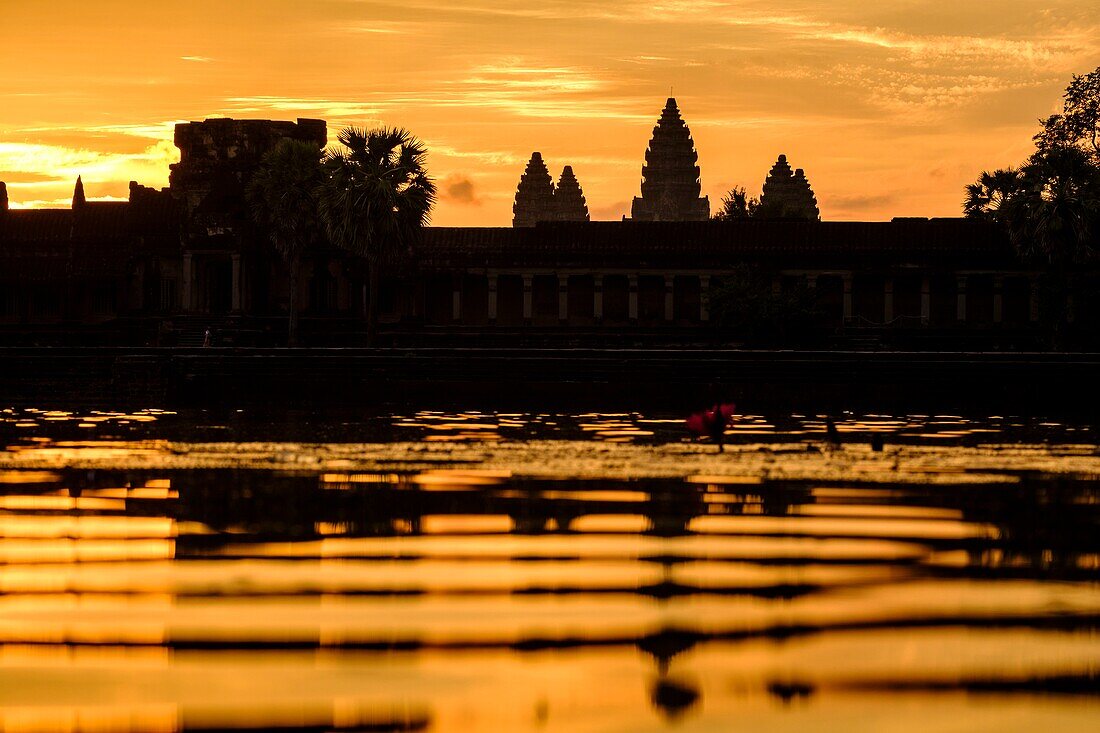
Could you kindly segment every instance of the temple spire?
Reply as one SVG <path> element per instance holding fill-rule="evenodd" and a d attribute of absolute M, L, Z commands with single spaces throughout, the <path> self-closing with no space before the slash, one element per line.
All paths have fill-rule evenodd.
<path fill-rule="evenodd" d="M 85 192 L 81 177 L 79 174 L 75 184 L 72 202 L 72 208 L 75 209 L 82 207 L 86 202 Z"/>
<path fill-rule="evenodd" d="M 635 220 L 662 221 L 705 220 L 709 218 L 709 199 L 700 196 L 700 170 L 697 164 L 698 156 L 688 127 L 681 117 L 675 98 L 670 96 L 654 129 L 642 171 L 641 195 L 633 200 L 631 218 Z"/>
<path fill-rule="evenodd" d="M 792 186 L 796 199 L 796 203 L 800 212 L 808 219 L 820 220 L 820 212 L 816 198 L 803 169 L 799 168 L 795 170 Z"/>
<path fill-rule="evenodd" d="M 764 184 L 759 206 L 755 215 L 759 218 L 815 220 L 821 219 L 816 199 L 803 170 L 792 171 L 786 155 L 781 154 L 767 176 Z"/>
<path fill-rule="evenodd" d="M 541 221 L 551 221 L 557 219 L 557 211 L 554 195 L 554 185 L 540 152 L 533 152 L 524 172 L 521 176 L 517 189 L 513 210 L 514 216 L 513 227 L 530 227 Z"/>
<path fill-rule="evenodd" d="M 0 181 L 0 213 L 9 210 L 9 201 L 7 192 L 6 183 Z"/>
<path fill-rule="evenodd" d="M 555 200 L 558 212 L 558 219 L 562 221 L 589 221 L 590 217 L 585 197 L 571 166 L 565 166 L 563 170 L 555 191 Z"/>

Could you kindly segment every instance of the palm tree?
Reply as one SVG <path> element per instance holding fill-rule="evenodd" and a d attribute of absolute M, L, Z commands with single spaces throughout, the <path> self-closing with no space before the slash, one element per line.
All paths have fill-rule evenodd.
<path fill-rule="evenodd" d="M 315 144 L 291 139 L 283 139 L 263 157 L 260 165 L 247 186 L 246 195 L 254 221 L 267 232 L 274 246 L 286 264 L 289 278 L 289 300 L 288 345 L 297 345 L 298 315 L 298 278 L 303 253 L 319 239 L 321 233 L 316 194 L 323 177 L 321 152 Z"/>
<path fill-rule="evenodd" d="M 997 221 L 1001 215 L 1008 213 L 1009 201 L 1022 190 L 1020 172 L 1012 167 L 991 172 L 983 171 L 976 182 L 966 187 L 966 198 L 963 205 L 964 214 L 968 217 Z"/>
<path fill-rule="evenodd" d="M 381 128 L 368 131 L 350 127 L 339 132 L 338 139 L 347 151 L 329 151 L 325 161 L 326 175 L 319 191 L 319 211 L 330 239 L 337 245 L 364 258 L 368 265 L 369 297 L 367 306 L 368 344 L 374 344 L 377 326 L 377 305 L 381 267 L 409 253 L 422 227 L 428 223 L 436 195 L 436 186 L 425 170 L 426 148 L 410 132 L 399 128 Z"/>
<path fill-rule="evenodd" d="M 1092 259 L 1095 233 L 1100 230 L 1100 173 L 1095 169 L 1084 151 L 1072 147 L 1042 151 L 1033 156 L 1021 173 L 1025 191 L 1013 203 L 1008 231 L 1024 254 L 1047 261 L 1056 268 L 1068 268 Z"/>
<path fill-rule="evenodd" d="M 963 210 L 968 217 L 988 220 L 999 224 L 1006 232 L 1021 255 L 1027 259 L 1045 261 L 1058 269 L 1085 261 L 1092 256 L 1091 244 L 1100 212 L 1100 182 L 1085 153 L 1075 148 L 1069 147 L 1036 152 L 1022 168 L 983 172 L 977 182 L 967 186 Z"/>
<path fill-rule="evenodd" d="M 1069 323 L 1069 300 L 1073 268 L 1090 260 L 1094 256 L 1093 244 L 1096 233 L 1100 231 L 1100 177 L 1092 165 L 1087 152 L 1073 146 L 1048 146 L 1039 150 L 1020 168 L 983 172 L 977 182 L 967 186 L 963 209 L 967 216 L 991 221 L 1003 228 L 1022 259 L 1042 265 L 1047 318 L 1052 326 L 1052 346 L 1060 348 Z"/>

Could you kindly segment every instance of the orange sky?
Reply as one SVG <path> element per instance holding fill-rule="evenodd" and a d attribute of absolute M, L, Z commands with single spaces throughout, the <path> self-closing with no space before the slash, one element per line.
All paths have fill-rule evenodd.
<path fill-rule="evenodd" d="M 177 153 L 170 140 L 174 122 L 215 116 L 288 119 L 317 116 L 329 120 L 331 134 L 343 123 L 404 125 L 428 142 L 442 197 L 433 219 L 439 225 L 509 225 L 515 185 L 531 150 L 541 150 L 556 178 L 564 164 L 573 164 L 595 219 L 618 219 L 638 192 L 644 149 L 671 85 L 700 152 L 703 187 L 714 205 L 732 184 L 757 193 L 772 162 L 781 151 L 806 170 L 827 220 L 880 219 L 903 215 L 957 216 L 963 188 L 981 169 L 1015 163 L 1027 155 L 1037 118 L 1055 110 L 1070 74 L 1087 72 L 1100 63 L 1100 18 L 1093 3 L 1071 0 L 979 2 L 900 0 L 780 0 L 733 2 L 702 0 L 412 0 L 402 3 L 367 0 L 50 0 L 0 0 L 0 175 L 15 206 L 67 205 L 76 174 L 83 174 L 89 198 L 124 197 L 129 179 L 162 187 Z"/>

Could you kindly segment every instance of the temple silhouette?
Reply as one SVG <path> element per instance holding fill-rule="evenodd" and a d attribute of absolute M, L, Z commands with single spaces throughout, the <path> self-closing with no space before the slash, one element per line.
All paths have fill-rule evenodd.
<path fill-rule="evenodd" d="M 706 221 L 710 216 L 709 199 L 700 196 L 701 187 L 697 153 L 688 127 L 682 119 L 675 98 L 669 97 L 657 125 L 654 127 L 651 142 L 645 154 L 645 164 L 642 169 L 641 197 L 635 197 L 632 202 L 631 219 L 639 221 Z"/>
<path fill-rule="evenodd" d="M 766 178 L 756 215 L 763 218 L 820 220 L 820 215 L 816 198 L 802 168 L 792 171 L 786 156 L 781 154 Z"/>
<path fill-rule="evenodd" d="M 556 187 L 553 182 L 548 169 L 540 153 L 536 151 L 532 155 L 519 182 L 513 208 L 513 227 L 531 227 L 540 222 L 561 221 L 589 221 L 589 213 L 584 195 L 571 166 L 564 167 Z"/>
<path fill-rule="evenodd" d="M 732 342 L 712 316 L 712 295 L 750 270 L 766 286 L 765 296 L 813 303 L 814 327 L 793 337 L 818 346 L 856 348 L 879 345 L 913 348 L 1034 348 L 1041 343 L 1041 270 L 1020 260 L 1005 234 L 991 223 L 965 219 L 898 218 L 888 222 L 823 222 L 807 175 L 780 155 L 764 182 L 758 215 L 743 220 L 709 221 L 709 200 L 701 196 L 699 156 L 674 98 L 669 98 L 654 129 L 642 169 L 641 195 L 633 199 L 630 218 L 617 222 L 590 222 L 586 199 L 572 167 L 564 165 L 556 186 L 541 153 L 533 153 L 518 182 L 512 227 L 428 227 L 411 258 L 383 274 L 379 299 L 383 332 L 404 343 L 449 343 L 474 337 L 508 343 L 635 344 Z M 328 128 L 323 120 L 285 121 L 214 119 L 177 125 L 174 140 L 181 154 L 163 191 L 131 183 L 127 202 L 89 202 L 78 178 L 70 209 L 10 210 L 6 187 L 0 182 L 0 344 L 202 345 L 205 331 L 214 330 L 221 345 L 284 344 L 290 286 L 284 266 L 250 220 L 242 192 L 264 154 L 285 137 L 324 146 Z M 333 246 L 320 246 L 306 256 L 299 282 L 303 338 L 312 345 L 361 344 L 368 284 L 361 262 Z M 1067 339 L 1092 339 L 1100 314 L 1092 272 L 1077 273 Z"/>

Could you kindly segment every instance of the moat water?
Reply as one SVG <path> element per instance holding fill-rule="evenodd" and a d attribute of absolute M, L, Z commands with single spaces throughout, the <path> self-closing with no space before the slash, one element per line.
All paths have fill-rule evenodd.
<path fill-rule="evenodd" d="M 1100 723 L 1100 440 L 1093 425 L 1017 416 L 836 415 L 833 437 L 817 415 L 739 415 L 723 452 L 686 436 L 682 415 L 425 412 L 378 414 L 99 412 L 6 410 L 0 418 L 0 731 L 592 731 L 1095 731 Z"/>

